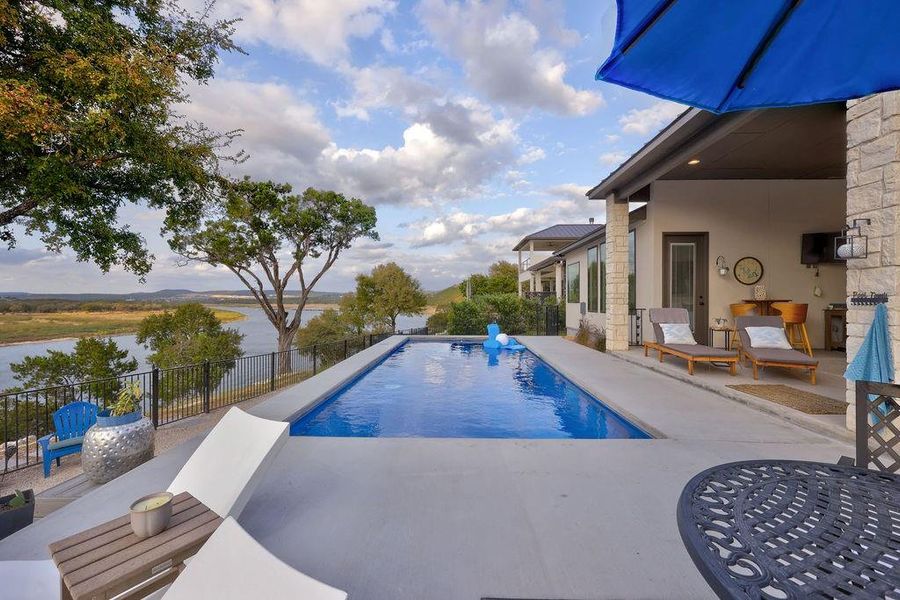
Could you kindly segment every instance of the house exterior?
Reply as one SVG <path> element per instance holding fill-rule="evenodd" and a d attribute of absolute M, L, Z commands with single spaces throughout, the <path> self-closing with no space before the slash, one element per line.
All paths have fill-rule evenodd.
<path fill-rule="evenodd" d="M 900 92 L 889 92 L 850 102 L 715 115 L 695 108 L 686 111 L 586 194 L 606 216 L 606 224 L 559 249 L 537 265 L 544 269 L 550 263 L 563 276 L 568 327 L 573 330 L 582 318 L 606 330 L 608 351 L 623 351 L 642 334 L 652 339 L 652 329 L 645 323 L 636 336 L 636 322 L 645 308 L 681 305 L 689 310 L 697 339 L 708 343 L 709 327 L 717 317 L 730 318 L 729 304 L 753 298 L 758 284 L 764 286 L 768 298 L 809 304 L 807 327 L 813 348 L 822 348 L 826 334 L 825 310 L 831 305 L 846 306 L 846 347 L 848 361 L 855 356 L 873 318 L 874 306 L 851 303 L 853 294 L 887 294 L 895 368 L 900 369 L 900 324 L 897 301 L 900 290 L 900 253 L 896 251 L 900 208 Z M 867 247 L 867 255 L 837 262 L 828 247 L 817 265 L 803 259 L 804 234 L 840 234 L 856 220 Z M 744 257 L 754 257 L 763 268 L 759 282 L 747 286 L 736 279 L 734 267 Z M 854 388 L 847 382 L 848 424 L 852 429 Z M 720 274 L 718 266 L 728 266 L 727 274 Z"/>
<path fill-rule="evenodd" d="M 513 250 L 517 252 L 517 262 L 519 270 L 518 291 L 520 297 L 526 295 L 545 295 L 561 297 L 562 291 L 562 265 L 560 259 L 554 256 L 556 251 L 587 235 L 600 229 L 601 225 L 594 224 L 592 219 L 589 223 L 575 224 L 557 224 L 528 235 L 518 242 Z"/>

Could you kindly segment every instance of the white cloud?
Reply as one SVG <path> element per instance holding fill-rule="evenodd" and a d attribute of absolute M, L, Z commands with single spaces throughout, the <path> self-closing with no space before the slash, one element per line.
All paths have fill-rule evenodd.
<path fill-rule="evenodd" d="M 217 79 L 194 90 L 192 102 L 182 108 L 187 116 L 201 120 L 214 129 L 221 131 L 243 128 L 245 132 L 236 144 L 250 152 L 250 159 L 235 168 L 236 173 L 290 182 L 297 186 L 322 185 L 358 196 L 369 202 L 419 205 L 471 196 L 496 175 L 504 173 L 518 159 L 516 125 L 512 120 L 496 118 L 490 108 L 471 98 L 442 101 L 411 116 L 411 122 L 402 133 L 402 144 L 379 147 L 344 147 L 336 143 L 318 117 L 317 111 L 286 85 Z"/>
<path fill-rule="evenodd" d="M 386 14 L 394 10 L 396 3 L 390 0 L 219 0 L 215 6 L 216 15 L 223 18 L 241 18 L 240 22 L 236 24 L 236 39 L 241 43 L 262 43 L 303 55 L 320 64 L 332 64 L 346 57 L 349 53 L 348 41 L 352 38 L 368 38 L 381 28 Z M 199 0 L 188 0 L 181 3 L 196 10 L 202 9 L 204 3 Z"/>
<path fill-rule="evenodd" d="M 399 49 L 392 33 L 390 30 L 385 28 L 381 33 L 380 42 L 383 49 L 387 52 L 392 54 L 397 53 Z"/>
<path fill-rule="evenodd" d="M 530 147 L 525 149 L 525 152 L 519 157 L 518 164 L 530 164 L 544 159 L 546 155 L 545 151 L 539 147 Z"/>
<path fill-rule="evenodd" d="M 613 151 L 607 152 L 600 155 L 599 160 L 602 164 L 606 165 L 617 166 L 623 163 L 631 155 L 626 152 L 619 150 L 615 150 Z"/>
<path fill-rule="evenodd" d="M 535 208 L 521 207 L 509 212 L 496 215 L 488 215 L 457 211 L 432 219 L 427 219 L 409 226 L 415 232 L 409 244 L 417 248 L 463 241 L 467 243 L 474 239 L 485 236 L 505 235 L 508 253 L 517 238 L 534 230 L 544 228 L 557 223 L 588 222 L 588 217 L 596 215 L 600 208 L 600 203 L 590 203 L 584 198 L 582 190 L 581 200 L 575 200 L 567 198 L 548 201 Z M 558 189 L 570 193 L 569 184 L 565 184 Z"/>
<path fill-rule="evenodd" d="M 370 120 L 370 110 L 392 108 L 399 108 L 408 113 L 414 113 L 419 107 L 440 97 L 440 91 L 422 78 L 409 76 L 402 68 L 377 66 L 361 68 L 356 68 L 345 65 L 341 69 L 342 74 L 352 83 L 354 90 L 353 97 L 348 101 L 335 104 L 337 115 L 344 117 L 352 116 L 364 120 Z"/>
<path fill-rule="evenodd" d="M 576 89 L 564 81 L 567 66 L 559 51 L 541 44 L 541 30 L 520 12 L 505 12 L 505 4 L 500 2 L 460 4 L 452 0 L 425 0 L 419 8 L 419 16 L 434 37 L 439 47 L 461 61 L 468 79 L 475 88 L 497 101 L 527 108 L 535 107 L 565 115 L 587 115 L 603 104 L 602 96 L 597 92 Z"/>
<path fill-rule="evenodd" d="M 657 131 L 670 122 L 687 108 L 680 104 L 668 101 L 660 101 L 644 109 L 632 109 L 617 119 L 624 133 L 644 135 Z"/>

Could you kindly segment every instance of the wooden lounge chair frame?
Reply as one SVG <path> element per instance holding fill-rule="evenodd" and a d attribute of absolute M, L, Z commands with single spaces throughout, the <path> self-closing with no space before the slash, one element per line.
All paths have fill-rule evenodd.
<path fill-rule="evenodd" d="M 752 349 L 750 343 L 749 336 L 746 331 L 746 327 L 784 327 L 781 316 L 751 316 L 749 317 L 740 317 L 735 321 L 741 340 L 741 358 L 749 361 L 752 366 L 754 380 L 759 380 L 759 367 L 777 367 L 791 369 L 800 369 L 808 371 L 811 384 L 816 386 L 818 362 L 812 363 L 795 362 L 782 360 L 771 360 L 755 357 L 747 351 Z M 803 357 L 809 358 L 806 354 L 797 350 L 792 350 Z"/>
<path fill-rule="evenodd" d="M 671 355 L 687 361 L 689 375 L 694 375 L 694 367 L 697 362 L 725 364 L 729 365 L 729 371 L 732 376 L 736 375 L 740 354 L 736 352 L 732 355 L 704 355 L 700 353 L 689 353 L 686 347 L 683 351 L 676 345 L 668 345 L 658 342 L 645 341 L 643 345 L 645 356 L 649 356 L 650 349 L 658 352 L 659 362 L 664 362 L 665 355 Z M 664 309 L 650 309 L 650 318 L 657 339 L 662 339 L 663 335 L 660 323 L 689 323 L 689 316 L 686 309 L 668 308 Z M 713 350 L 707 346 L 697 345 L 697 348 L 706 348 Z"/>

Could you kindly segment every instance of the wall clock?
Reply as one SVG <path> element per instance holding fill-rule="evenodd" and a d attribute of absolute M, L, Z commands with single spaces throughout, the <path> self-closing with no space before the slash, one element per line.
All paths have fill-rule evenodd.
<path fill-rule="evenodd" d="M 736 262 L 733 268 L 733 272 L 736 280 L 745 285 L 752 285 L 757 283 L 762 278 L 764 270 L 762 264 L 757 258 L 747 256 L 740 259 Z"/>

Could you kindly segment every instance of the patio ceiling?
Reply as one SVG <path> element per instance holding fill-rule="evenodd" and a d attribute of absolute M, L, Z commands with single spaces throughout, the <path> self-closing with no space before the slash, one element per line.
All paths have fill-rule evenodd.
<path fill-rule="evenodd" d="M 843 179 L 846 171 L 846 123 L 844 102 L 791 108 L 759 110 L 719 115 L 696 109 L 687 110 L 592 190 L 587 195 L 594 200 L 604 198 L 611 193 L 622 199 L 645 201 L 649 199 L 646 187 L 655 180 L 786 179 Z M 698 164 L 687 164 L 693 160 L 700 160 Z"/>

